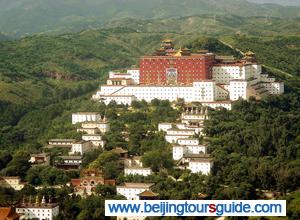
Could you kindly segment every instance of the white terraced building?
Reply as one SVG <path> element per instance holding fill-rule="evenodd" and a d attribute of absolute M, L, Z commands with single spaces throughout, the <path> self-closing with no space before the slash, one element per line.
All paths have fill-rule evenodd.
<path fill-rule="evenodd" d="M 102 136 L 98 134 L 86 134 L 82 136 L 82 140 L 89 141 L 92 143 L 95 148 L 102 147 L 100 148 L 104 148 L 105 144 L 105 142 L 106 141 L 102 140 Z"/>
<path fill-rule="evenodd" d="M 181 159 L 178 160 L 177 164 L 179 165 L 178 168 L 191 170 L 192 173 L 201 173 L 205 175 L 209 175 L 213 166 L 213 161 L 212 157 L 208 154 L 204 153 L 195 153 L 197 154 L 191 153 L 184 153 Z"/>
<path fill-rule="evenodd" d="M 180 160 L 184 155 L 185 154 L 201 154 L 199 153 L 206 154 L 207 152 L 207 146 L 205 145 L 185 145 L 187 146 L 181 145 L 174 145 L 173 148 L 173 159 L 176 160 Z"/>
<path fill-rule="evenodd" d="M 220 63 L 214 64 L 212 68 L 212 78 L 204 80 L 196 81 L 190 84 L 186 84 L 182 85 L 178 84 L 173 85 L 143 84 L 138 84 L 138 79 L 139 69 L 135 70 L 134 74 L 129 71 L 121 78 L 117 78 L 117 74 L 110 74 L 110 78 L 107 82 L 107 85 L 102 85 L 95 95 L 93 95 L 93 99 L 109 104 L 112 100 L 119 104 L 125 104 L 130 105 L 133 100 L 144 100 L 148 102 L 156 98 L 157 99 L 175 101 L 179 98 L 183 98 L 187 102 L 201 102 L 203 106 L 208 106 L 213 108 L 222 107 L 229 109 L 231 109 L 231 103 L 241 98 L 246 100 L 253 96 L 260 98 L 269 94 L 276 95 L 284 93 L 284 84 L 275 80 L 275 78 L 269 78 L 267 74 L 262 74 L 262 70 L 261 66 L 255 62 L 235 61 L 236 62 Z"/>
<path fill-rule="evenodd" d="M 105 117 L 100 121 L 94 122 L 84 122 L 81 124 L 81 128 L 84 129 L 98 129 L 101 133 L 105 133 L 109 131 L 110 130 L 110 126 L 108 122 Z"/>
<path fill-rule="evenodd" d="M 59 205 L 55 203 L 46 203 L 44 197 L 42 203 L 23 203 L 17 206 L 16 209 L 16 213 L 23 215 L 19 218 L 22 219 L 28 219 L 47 220 L 53 220 L 59 213 Z"/>
<path fill-rule="evenodd" d="M 73 143 L 72 146 L 71 151 L 68 153 L 71 155 L 78 154 L 82 155 L 87 152 L 93 149 L 94 149 L 91 142 L 90 141 L 86 141 L 82 140 L 83 141 L 78 141 Z"/>
<path fill-rule="evenodd" d="M 205 175 L 209 175 L 211 171 L 213 164 L 213 162 L 211 158 L 198 158 L 194 159 L 193 158 L 190 162 L 189 160 L 189 164 L 187 168 L 193 173 L 201 173 Z"/>

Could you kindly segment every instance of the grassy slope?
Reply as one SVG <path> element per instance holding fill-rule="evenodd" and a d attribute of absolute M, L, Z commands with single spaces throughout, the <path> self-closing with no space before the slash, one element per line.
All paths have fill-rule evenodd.
<path fill-rule="evenodd" d="M 59 36 L 34 36 L 15 41 L 0 42 L 0 146 L 15 149 L 22 145 L 41 141 L 51 137 L 76 136 L 69 121 L 71 112 L 82 110 L 90 112 L 90 96 L 96 89 L 100 81 L 106 77 L 108 70 L 127 67 L 137 62 L 136 58 L 145 53 L 150 53 L 160 44 L 161 40 L 170 35 L 159 34 L 139 33 L 125 28 L 118 28 L 107 30 L 89 30 L 74 34 L 67 34 Z M 172 38 L 182 37 L 173 35 Z"/>
<path fill-rule="evenodd" d="M 114 30 L 94 31 L 86 31 L 75 34 L 71 34 L 58 36 L 36 36 L 25 38 L 19 41 L 0 42 L 0 92 L 1 90 L 0 100 L 4 100 L 18 103 L 37 100 L 41 98 L 44 89 L 48 90 L 60 86 L 70 86 L 84 80 L 90 81 L 105 75 L 108 69 L 127 67 L 136 63 L 136 58 L 142 54 L 152 51 L 153 47 L 157 46 L 163 37 L 162 35 L 154 34 L 143 34 L 113 29 Z"/>

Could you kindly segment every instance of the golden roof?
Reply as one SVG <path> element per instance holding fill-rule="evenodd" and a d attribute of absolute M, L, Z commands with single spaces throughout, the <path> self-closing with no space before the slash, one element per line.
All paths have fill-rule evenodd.
<path fill-rule="evenodd" d="M 182 56 L 181 52 L 182 54 L 182 50 L 180 49 L 172 56 L 177 57 L 181 57 Z"/>
<path fill-rule="evenodd" d="M 138 195 L 138 196 L 149 197 L 155 197 L 159 195 L 158 193 L 154 193 L 154 192 L 150 190 L 147 190 L 139 194 Z"/>
<path fill-rule="evenodd" d="M 173 40 L 170 39 L 166 39 L 162 41 L 165 43 L 173 43 Z"/>
<path fill-rule="evenodd" d="M 247 56 L 251 56 L 255 55 L 255 53 L 249 50 L 250 51 L 248 51 L 244 54 Z"/>

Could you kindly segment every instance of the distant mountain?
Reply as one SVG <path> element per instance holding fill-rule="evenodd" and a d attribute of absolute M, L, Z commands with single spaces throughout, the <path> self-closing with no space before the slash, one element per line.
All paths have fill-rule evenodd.
<path fill-rule="evenodd" d="M 116 20 L 107 23 L 102 27 L 107 28 L 126 27 L 137 31 L 137 32 L 160 33 L 171 33 L 184 34 L 188 36 L 195 35 L 218 36 L 235 35 L 267 36 L 290 35 L 300 35 L 300 18 L 288 19 L 269 17 L 262 16 L 250 17 L 245 17 L 230 15 L 198 15 L 196 16 L 190 16 L 178 18 L 144 20 L 131 18 Z"/>
<path fill-rule="evenodd" d="M 177 18 L 185 16 L 198 15 L 204 14 L 221 15 L 227 14 L 241 16 L 265 16 L 265 15 L 277 17 L 300 17 L 300 8 L 296 7 L 286 7 L 278 5 L 263 5 L 249 2 L 245 0 L 150 0 L 77 0 L 0 0 L 0 30 L 6 34 L 13 35 L 17 37 L 34 33 L 64 33 L 89 28 L 97 28 L 108 22 L 124 18 L 148 19 L 167 18 Z"/>
<path fill-rule="evenodd" d="M 287 6 L 300 6 L 300 1 L 298 0 L 248 0 L 249 2 L 258 3 L 264 4 L 265 3 L 269 3 L 282 5 Z"/>

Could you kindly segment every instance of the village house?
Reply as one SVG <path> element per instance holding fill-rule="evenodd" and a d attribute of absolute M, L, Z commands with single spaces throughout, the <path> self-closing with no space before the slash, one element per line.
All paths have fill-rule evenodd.
<path fill-rule="evenodd" d="M 30 159 L 31 160 L 27 161 L 33 165 L 50 165 L 50 155 L 45 153 L 40 153 L 42 154 L 32 154 L 30 155 Z"/>
<path fill-rule="evenodd" d="M 126 197 L 127 200 L 138 200 L 140 199 L 139 195 L 144 192 L 148 190 L 149 191 L 155 185 L 152 183 L 125 183 L 122 185 L 120 185 L 116 187 L 117 189 L 117 193 Z"/>
<path fill-rule="evenodd" d="M 26 182 L 22 182 L 20 177 L 18 176 L 4 176 L 0 177 L 0 187 L 9 188 L 13 188 L 13 189 L 18 191 L 24 188 L 24 187 L 27 183 Z"/>

